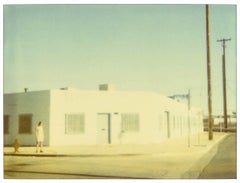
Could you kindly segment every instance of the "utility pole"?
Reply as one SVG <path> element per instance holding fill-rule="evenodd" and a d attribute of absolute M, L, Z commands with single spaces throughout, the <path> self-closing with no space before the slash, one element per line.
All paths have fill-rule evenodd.
<path fill-rule="evenodd" d="M 223 101 L 224 117 L 224 128 L 226 129 L 228 128 L 227 113 L 227 101 L 226 86 L 226 74 L 225 59 L 225 46 L 226 48 L 225 43 L 226 41 L 230 41 L 232 39 L 220 39 L 222 40 L 217 40 L 217 42 L 222 42 L 223 51 L 222 60 L 222 69 L 223 77 L 222 75 L 223 79 Z"/>
<path fill-rule="evenodd" d="M 209 18 L 209 7 L 210 6 L 206 5 L 206 32 L 207 50 L 207 68 L 208 86 L 208 113 L 209 111 L 208 122 L 209 126 L 208 131 L 208 139 L 211 140 L 213 139 L 213 128 L 212 111 L 212 98 L 211 81 L 211 70 L 210 53 L 210 35 Z"/>

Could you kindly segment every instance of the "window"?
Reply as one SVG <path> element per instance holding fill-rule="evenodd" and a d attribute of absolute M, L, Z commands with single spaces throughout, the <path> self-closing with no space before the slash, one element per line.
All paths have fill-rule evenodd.
<path fill-rule="evenodd" d="M 122 121 L 122 131 L 127 132 L 138 132 L 139 130 L 139 115 L 136 113 L 124 113 L 121 115 Z"/>
<path fill-rule="evenodd" d="M 65 133 L 68 134 L 75 134 L 84 133 L 85 129 L 85 117 L 84 113 L 79 113 L 81 114 L 66 114 L 65 117 Z"/>
<path fill-rule="evenodd" d="M 4 115 L 4 125 L 3 123 L 4 127 L 4 134 L 9 134 L 9 115 Z"/>
<path fill-rule="evenodd" d="M 31 134 L 32 132 L 32 114 L 23 114 L 19 115 L 19 134 Z"/>

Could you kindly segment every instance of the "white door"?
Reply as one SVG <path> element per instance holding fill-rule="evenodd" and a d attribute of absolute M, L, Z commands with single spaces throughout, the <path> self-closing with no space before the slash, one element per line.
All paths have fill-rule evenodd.
<path fill-rule="evenodd" d="M 97 143 L 100 144 L 109 144 L 110 142 L 110 115 L 108 114 L 98 114 L 97 117 Z"/>

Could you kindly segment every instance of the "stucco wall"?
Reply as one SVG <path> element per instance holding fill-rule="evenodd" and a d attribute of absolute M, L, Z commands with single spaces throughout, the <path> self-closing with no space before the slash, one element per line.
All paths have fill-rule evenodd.
<path fill-rule="evenodd" d="M 7 145 L 12 145 L 16 137 L 18 139 L 21 145 L 34 145 L 36 144 L 35 133 L 35 129 L 39 121 L 42 121 L 44 126 L 45 134 L 45 145 L 49 145 L 49 124 L 48 126 L 49 120 L 49 91 L 41 91 L 37 92 L 18 93 L 12 94 L 4 94 L 4 115 L 9 115 L 9 134 L 5 134 L 4 137 L 4 144 Z M 19 134 L 19 115 L 21 114 L 32 114 L 32 119 L 31 134 Z"/>
<path fill-rule="evenodd" d="M 98 123 L 98 118 L 99 114 L 108 114 L 110 118 L 110 136 L 111 144 L 128 144 L 137 143 L 141 144 L 150 143 L 158 143 L 169 138 L 176 138 L 180 136 L 185 136 L 191 133 L 197 133 L 203 131 L 202 116 L 199 109 L 192 109 L 188 111 L 188 106 L 168 98 L 152 92 L 135 92 L 101 91 L 82 91 L 72 89 L 68 90 L 56 90 L 10 94 L 4 94 L 4 114 L 9 115 L 10 124 L 9 129 L 9 134 L 4 135 L 4 144 L 12 144 L 17 137 L 22 145 L 35 145 L 35 129 L 39 121 L 43 122 L 45 133 L 44 145 L 66 145 L 89 144 L 99 144 Z M 85 122 L 84 133 L 74 134 L 66 134 L 65 129 L 65 114 L 78 114 L 84 112 Z M 135 113 L 139 115 L 139 131 L 135 132 L 122 132 L 122 122 L 121 115 L 125 113 Z M 33 114 L 32 134 L 18 134 L 18 118 L 19 114 Z M 169 122 L 167 122 L 166 114 L 168 114 Z M 189 124 L 191 129 L 189 132 Z"/>
<path fill-rule="evenodd" d="M 90 91 L 68 90 L 51 90 L 50 129 L 51 138 L 50 139 L 50 145 L 60 145 L 89 144 L 97 144 L 98 135 L 97 134 L 97 115 L 100 113 L 110 114 L 111 132 L 111 144 L 130 143 L 158 143 L 169 138 L 174 138 L 182 135 L 186 135 L 189 133 L 188 128 L 188 115 L 192 125 L 193 121 L 202 125 L 202 123 L 195 116 L 196 111 L 192 110 L 188 113 L 187 105 L 180 103 L 154 93 L 146 92 L 125 92 L 103 91 Z M 85 113 L 85 133 L 74 135 L 65 134 L 65 114 L 73 114 L 76 113 Z M 139 113 L 139 132 L 135 132 L 121 133 L 121 113 Z M 167 124 L 163 120 L 165 111 L 169 111 L 169 125 L 170 135 L 167 134 Z M 202 130 L 200 128 L 192 127 L 190 133 L 196 133 Z"/>

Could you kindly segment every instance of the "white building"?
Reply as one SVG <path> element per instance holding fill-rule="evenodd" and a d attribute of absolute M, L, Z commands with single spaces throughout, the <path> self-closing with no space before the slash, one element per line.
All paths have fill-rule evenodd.
<path fill-rule="evenodd" d="M 37 91 L 9 94 L 4 94 L 4 145 L 12 145 L 16 137 L 22 145 L 36 145 L 35 134 L 35 129 L 39 121 L 43 121 L 45 138 L 44 144 L 49 146 L 56 145 L 105 144 L 135 144 L 158 143 L 169 138 L 174 138 L 204 131 L 203 130 L 202 115 L 201 110 L 192 108 L 189 112 L 187 105 L 178 102 L 169 98 L 153 92 L 126 92 L 118 91 L 110 90 L 106 87 L 101 86 L 99 89 L 104 89 L 99 91 L 81 91 L 76 89 L 66 88 L 43 91 Z"/>
<path fill-rule="evenodd" d="M 227 118 L 228 126 L 236 126 L 237 120 L 236 116 L 230 115 L 229 114 Z M 212 119 L 214 120 L 214 125 L 217 125 L 224 124 L 224 116 L 216 116 Z"/>

